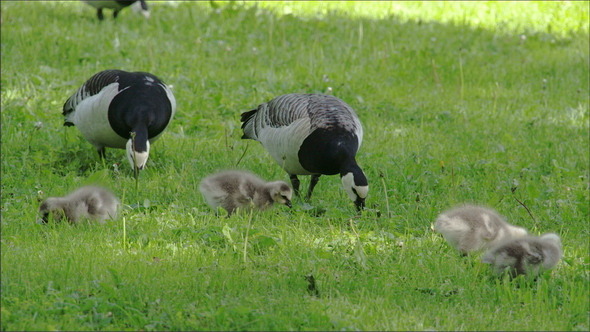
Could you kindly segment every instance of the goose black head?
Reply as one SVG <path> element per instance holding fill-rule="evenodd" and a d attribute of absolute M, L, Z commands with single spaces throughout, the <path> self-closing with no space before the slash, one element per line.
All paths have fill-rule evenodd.
<path fill-rule="evenodd" d="M 344 190 L 346 191 L 349 197 L 354 203 L 358 211 L 360 211 L 364 208 L 365 204 L 365 200 L 368 194 L 369 187 L 368 186 L 368 182 L 366 177 L 358 165 L 356 165 L 353 169 L 345 173 L 341 173 L 341 179 Z"/>

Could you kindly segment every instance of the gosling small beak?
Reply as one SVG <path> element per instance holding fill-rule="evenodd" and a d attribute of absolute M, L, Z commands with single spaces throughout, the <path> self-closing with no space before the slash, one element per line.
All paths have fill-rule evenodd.
<path fill-rule="evenodd" d="M 289 207 L 290 208 L 292 208 L 292 204 L 290 200 L 287 200 L 285 203 L 285 205 Z"/>
<path fill-rule="evenodd" d="M 359 212 L 362 211 L 365 206 L 365 198 L 362 198 L 357 196 L 357 199 L 354 201 L 355 205 L 355 206 Z"/>

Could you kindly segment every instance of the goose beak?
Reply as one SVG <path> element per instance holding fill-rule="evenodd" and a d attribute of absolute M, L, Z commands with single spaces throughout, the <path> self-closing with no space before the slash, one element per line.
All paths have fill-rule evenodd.
<path fill-rule="evenodd" d="M 290 200 L 287 200 L 285 203 L 285 205 L 289 207 L 290 208 L 292 208 L 292 204 Z"/>
<path fill-rule="evenodd" d="M 140 171 L 143 170 L 144 167 L 142 166 L 135 166 L 134 164 L 133 169 L 133 175 L 136 181 L 138 180 Z"/>
<path fill-rule="evenodd" d="M 359 212 L 362 211 L 365 206 L 365 199 L 360 197 L 356 197 L 358 198 L 354 201 L 355 205 L 355 206 Z"/>

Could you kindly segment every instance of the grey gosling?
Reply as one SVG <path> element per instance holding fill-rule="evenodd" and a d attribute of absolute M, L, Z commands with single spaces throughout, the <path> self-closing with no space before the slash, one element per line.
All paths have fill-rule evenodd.
<path fill-rule="evenodd" d="M 508 223 L 495 211 L 491 209 L 483 207 L 470 205 L 464 205 L 444 212 L 438 216 L 434 225 L 435 230 L 443 235 L 447 242 L 453 246 L 465 255 L 471 252 L 489 248 L 506 239 L 521 237 L 527 235 L 527 231 L 523 228 L 517 227 Z"/>
<path fill-rule="evenodd" d="M 558 235 L 553 233 L 548 233 L 539 237 L 533 236 L 528 236 L 516 239 L 507 240 L 487 251 L 482 260 L 484 263 L 491 264 L 493 271 L 497 274 L 501 274 L 507 271 L 513 277 L 520 275 L 528 275 L 536 277 L 541 273 L 551 269 L 558 263 L 562 256 L 561 241 Z"/>
<path fill-rule="evenodd" d="M 39 208 L 39 212 L 41 216 L 40 222 L 44 223 L 48 223 L 50 214 L 52 214 L 53 219 L 57 221 L 65 219 L 71 223 L 77 223 L 86 218 L 100 223 L 104 223 L 106 219 L 112 219 L 116 218 L 119 202 L 115 195 L 106 189 L 101 187 L 91 186 L 84 186 L 63 197 L 49 197 L 42 202 Z"/>
<path fill-rule="evenodd" d="M 235 212 L 239 208 L 247 209 L 254 208 L 260 210 L 266 209 L 276 202 L 291 207 L 292 189 L 283 181 L 266 182 L 253 174 L 245 171 L 223 171 L 204 178 L 201 182 L 199 188 L 204 197 L 209 205 L 214 209 L 220 206 L 228 212 L 228 216 Z"/>

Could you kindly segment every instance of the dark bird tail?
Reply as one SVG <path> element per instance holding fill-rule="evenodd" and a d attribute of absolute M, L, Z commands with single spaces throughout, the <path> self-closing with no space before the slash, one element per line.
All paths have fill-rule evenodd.
<path fill-rule="evenodd" d="M 241 138 L 244 139 L 256 139 L 255 124 L 253 120 L 258 110 L 256 109 L 254 110 L 248 111 L 241 114 L 241 120 L 242 124 L 241 128 L 243 129 L 244 133 Z"/>

